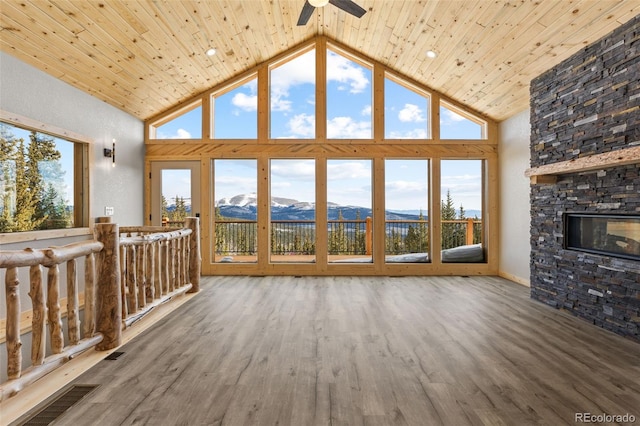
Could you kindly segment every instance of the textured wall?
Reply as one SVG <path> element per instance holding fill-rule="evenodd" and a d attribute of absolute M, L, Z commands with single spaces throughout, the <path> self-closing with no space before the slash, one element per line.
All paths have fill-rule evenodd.
<path fill-rule="evenodd" d="M 640 262 L 584 253 L 563 249 L 563 212 L 631 213 L 640 214 L 640 173 L 637 165 L 563 175 L 555 185 L 533 185 L 531 192 L 531 298 L 568 311 L 604 328 L 640 341 Z M 531 166 L 538 166 L 628 147 L 640 144 L 640 15 L 531 82 Z"/>
<path fill-rule="evenodd" d="M 524 170 L 528 168 L 530 161 L 529 147 L 530 129 L 530 111 L 526 110 L 500 123 L 499 127 L 500 137 L 499 151 L 498 155 L 500 175 L 500 237 L 499 272 L 503 276 L 523 284 L 529 285 L 529 270 L 530 248 L 528 240 L 530 229 L 530 218 L 529 179 L 524 176 Z"/>
<path fill-rule="evenodd" d="M 11 113 L 17 114 L 91 138 L 90 159 L 90 199 L 91 217 L 104 216 L 104 207 L 110 206 L 115 208 L 114 222 L 133 226 L 143 224 L 144 156 L 144 125 L 142 121 L 87 94 L 5 53 L 0 52 L 0 108 Z M 116 167 L 111 167 L 111 162 L 103 157 L 103 148 L 110 147 L 114 137 L 117 141 Z"/>

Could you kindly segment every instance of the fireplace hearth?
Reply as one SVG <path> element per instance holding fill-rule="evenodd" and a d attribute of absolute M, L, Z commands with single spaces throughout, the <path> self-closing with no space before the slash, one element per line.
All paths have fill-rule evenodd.
<path fill-rule="evenodd" d="M 581 213 L 565 213 L 564 218 L 564 248 L 586 252 L 634 260 L 640 260 L 640 215 L 617 215 Z"/>

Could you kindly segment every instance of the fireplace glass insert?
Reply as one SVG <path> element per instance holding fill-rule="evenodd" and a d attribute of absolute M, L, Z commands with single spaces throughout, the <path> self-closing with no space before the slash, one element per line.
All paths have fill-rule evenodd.
<path fill-rule="evenodd" d="M 564 247 L 570 249 L 636 260 L 640 260 L 640 215 L 616 215 L 573 213 L 566 213 L 564 219 Z"/>

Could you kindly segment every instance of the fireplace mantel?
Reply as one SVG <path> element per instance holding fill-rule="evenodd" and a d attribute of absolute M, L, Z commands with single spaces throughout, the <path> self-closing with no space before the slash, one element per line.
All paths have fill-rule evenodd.
<path fill-rule="evenodd" d="M 613 167 L 634 164 L 640 164 L 640 145 L 600 154 L 596 154 L 588 156 L 527 169 L 525 172 L 525 176 L 530 178 L 531 184 L 556 184 L 557 176 L 565 174 L 597 170 Z"/>

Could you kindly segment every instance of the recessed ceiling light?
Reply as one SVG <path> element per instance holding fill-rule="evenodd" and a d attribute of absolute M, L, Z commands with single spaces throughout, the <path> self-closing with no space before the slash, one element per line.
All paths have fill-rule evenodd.
<path fill-rule="evenodd" d="M 432 58 L 432 59 L 437 57 L 437 53 L 436 52 L 432 50 L 428 50 L 427 52 L 426 50 L 426 55 L 428 58 Z"/>
<path fill-rule="evenodd" d="M 208 56 L 212 56 L 216 54 L 216 50 L 215 48 L 211 48 L 207 50 L 206 53 Z"/>

